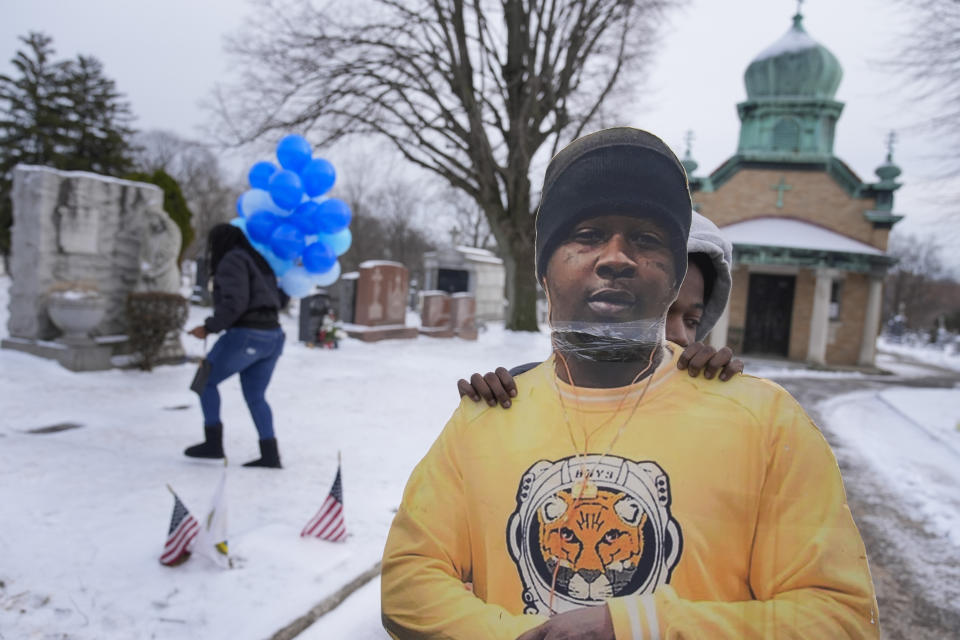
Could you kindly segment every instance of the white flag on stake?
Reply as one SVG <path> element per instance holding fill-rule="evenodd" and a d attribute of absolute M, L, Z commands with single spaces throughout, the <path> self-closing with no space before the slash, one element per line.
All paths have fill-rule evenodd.
<path fill-rule="evenodd" d="M 223 568 L 230 568 L 232 564 L 229 555 L 227 537 L 227 506 L 225 492 L 226 472 L 225 468 L 213 498 L 211 509 L 205 519 L 201 520 L 201 529 L 194 542 L 192 549 L 193 554 L 207 558 L 217 565 Z"/>

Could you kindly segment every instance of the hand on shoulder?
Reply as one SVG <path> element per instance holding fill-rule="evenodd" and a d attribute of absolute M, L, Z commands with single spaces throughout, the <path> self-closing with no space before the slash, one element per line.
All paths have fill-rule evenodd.
<path fill-rule="evenodd" d="M 691 377 L 696 377 L 702 372 L 706 379 L 713 379 L 719 372 L 719 380 L 727 381 L 743 371 L 744 366 L 742 361 L 733 357 L 733 351 L 728 347 L 724 347 L 718 350 L 711 346 L 698 342 L 694 342 L 685 348 L 677 363 L 677 367 L 682 370 L 687 370 Z"/>
<path fill-rule="evenodd" d="M 484 401 L 491 407 L 495 406 L 499 403 L 505 410 L 511 406 L 511 398 L 516 397 L 517 391 L 515 380 L 505 368 L 499 367 L 493 372 L 489 372 L 483 375 L 475 373 L 470 377 L 470 381 L 459 379 L 457 384 L 460 397 L 466 396 L 475 402 Z"/>

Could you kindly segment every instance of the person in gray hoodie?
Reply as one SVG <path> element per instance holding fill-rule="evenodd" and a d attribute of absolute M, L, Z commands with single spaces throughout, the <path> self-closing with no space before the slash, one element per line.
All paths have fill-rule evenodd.
<path fill-rule="evenodd" d="M 743 370 L 743 362 L 734 358 L 731 350 L 726 346 L 718 350 L 702 342 L 714 327 L 723 313 L 729 298 L 731 287 L 732 246 L 712 221 L 694 211 L 688 241 L 688 269 L 676 299 L 668 310 L 666 322 L 666 338 L 685 349 L 676 365 L 694 377 L 702 373 L 708 380 L 719 374 L 719 380 L 726 381 Z M 475 372 L 468 381 L 461 378 L 457 384 L 461 397 L 466 395 L 475 401 L 483 400 L 492 406 L 498 403 L 505 408 L 510 407 L 510 397 L 516 396 L 516 384 L 513 378 L 540 364 L 536 362 L 521 365 L 509 370 L 501 367 L 484 375 Z"/>

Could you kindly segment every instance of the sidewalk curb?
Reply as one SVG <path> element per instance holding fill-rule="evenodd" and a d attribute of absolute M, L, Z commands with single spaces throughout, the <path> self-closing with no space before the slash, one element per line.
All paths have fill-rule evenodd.
<path fill-rule="evenodd" d="M 381 565 L 379 561 L 369 569 L 359 575 L 332 594 L 314 606 L 307 612 L 273 634 L 269 640 L 292 640 L 324 615 L 334 609 L 353 593 L 380 574 Z"/>

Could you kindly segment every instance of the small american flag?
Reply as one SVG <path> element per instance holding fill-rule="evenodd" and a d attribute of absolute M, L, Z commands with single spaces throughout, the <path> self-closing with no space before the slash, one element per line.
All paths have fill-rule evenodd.
<path fill-rule="evenodd" d="M 161 563 L 168 566 L 175 566 L 185 561 L 190 555 L 188 548 L 198 534 L 199 526 L 197 521 L 174 492 L 175 503 L 167 539 L 163 552 L 160 558 Z"/>
<path fill-rule="evenodd" d="M 343 514 L 343 500 L 340 468 L 338 464 L 337 474 L 329 495 L 317 513 L 306 525 L 301 533 L 301 537 L 314 537 L 324 540 L 337 542 L 344 541 L 347 535 Z"/>

